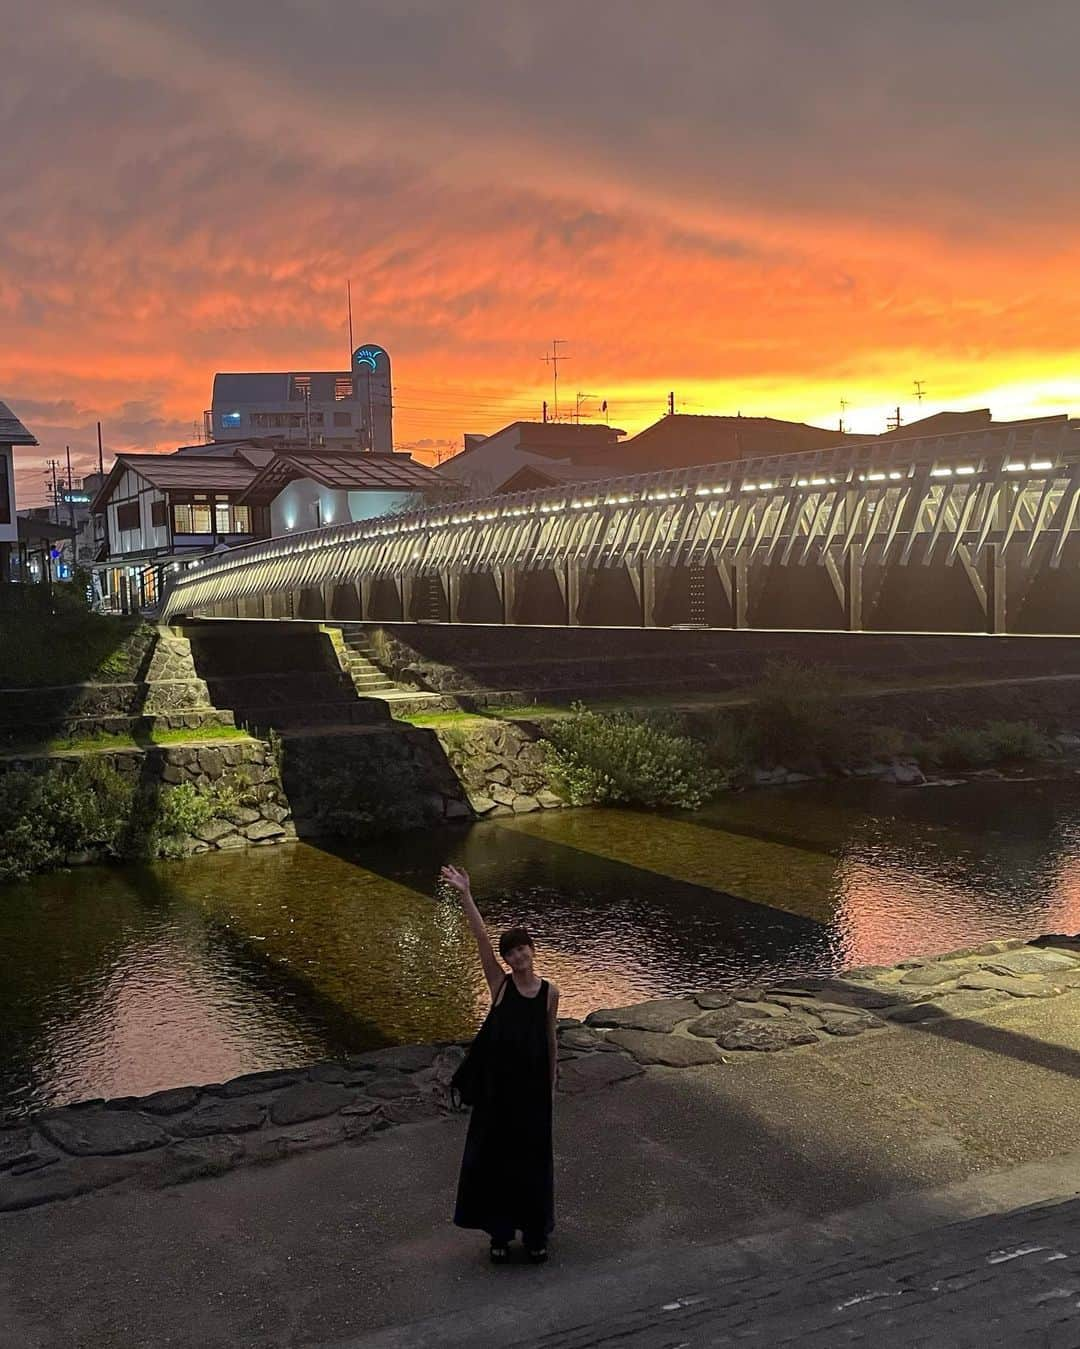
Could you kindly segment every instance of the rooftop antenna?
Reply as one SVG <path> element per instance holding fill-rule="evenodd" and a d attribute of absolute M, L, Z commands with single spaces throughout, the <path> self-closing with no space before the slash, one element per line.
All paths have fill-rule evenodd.
<path fill-rule="evenodd" d="M 99 474 L 103 476 L 103 458 L 102 429 L 100 419 L 97 422 L 97 434 Z"/>
<path fill-rule="evenodd" d="M 575 423 L 580 424 L 580 415 L 582 403 L 590 398 L 594 399 L 598 396 L 588 393 L 578 392 L 576 396 L 575 405 Z"/>
<path fill-rule="evenodd" d="M 901 410 L 899 405 L 897 405 L 894 414 L 887 418 L 887 423 L 886 427 L 887 431 L 892 431 L 899 430 L 902 425 Z"/>
<path fill-rule="evenodd" d="M 541 359 L 552 367 L 553 375 L 553 420 L 558 421 L 559 417 L 558 390 L 558 372 L 559 362 L 570 358 L 558 353 L 557 346 L 566 344 L 564 339 L 552 339 L 552 352 Z"/>
<path fill-rule="evenodd" d="M 839 433 L 844 433 L 844 414 L 850 405 L 847 399 L 841 398 L 840 401 Z"/>
<path fill-rule="evenodd" d="M 917 401 L 921 404 L 925 396 L 925 380 L 914 380 L 914 390 Z"/>
<path fill-rule="evenodd" d="M 347 305 L 348 325 L 349 347 L 349 366 L 351 371 L 354 346 L 353 331 L 353 324 L 351 298 L 351 280 L 347 280 Z"/>

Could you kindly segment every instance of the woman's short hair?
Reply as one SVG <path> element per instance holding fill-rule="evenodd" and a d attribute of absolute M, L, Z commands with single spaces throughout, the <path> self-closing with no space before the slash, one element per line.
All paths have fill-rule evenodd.
<path fill-rule="evenodd" d="M 511 950 L 522 945 L 527 945 L 535 950 L 535 945 L 528 931 L 522 927 L 514 927 L 503 932 L 499 939 L 499 954 L 505 960 Z"/>

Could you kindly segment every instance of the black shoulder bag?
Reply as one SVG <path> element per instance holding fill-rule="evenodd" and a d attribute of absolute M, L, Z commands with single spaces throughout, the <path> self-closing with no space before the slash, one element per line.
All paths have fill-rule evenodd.
<path fill-rule="evenodd" d="M 492 1025 L 492 1014 L 497 1002 L 493 1002 L 492 1007 L 469 1047 L 463 1060 L 450 1080 L 451 1103 L 455 1108 L 475 1106 L 480 1094 L 485 1069 L 487 1043 L 490 1038 Z M 501 996 L 506 983 L 506 979 L 498 992 Z"/>

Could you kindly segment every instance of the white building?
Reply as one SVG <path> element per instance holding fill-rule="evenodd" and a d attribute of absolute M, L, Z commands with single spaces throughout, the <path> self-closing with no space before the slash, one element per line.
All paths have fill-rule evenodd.
<path fill-rule="evenodd" d="M 350 371 L 312 372 L 216 373 L 210 411 L 204 415 L 207 438 L 215 443 L 268 437 L 301 447 L 334 446 L 389 454 L 393 448 L 391 363 L 388 353 L 378 344 L 366 343 L 354 350 Z"/>
<path fill-rule="evenodd" d="M 11 579 L 11 557 L 18 543 L 19 536 L 15 489 L 14 446 L 34 446 L 39 443 L 4 402 L 0 402 L 0 584 Z"/>
<path fill-rule="evenodd" d="M 341 449 L 268 446 L 264 443 L 225 446 L 189 447 L 170 455 L 120 454 L 93 501 L 91 511 L 105 522 L 105 540 L 93 567 L 109 607 L 125 610 L 156 605 L 167 567 L 182 566 L 212 551 L 270 537 L 370 518 L 459 494 L 453 486 L 405 454 L 370 454 Z"/>

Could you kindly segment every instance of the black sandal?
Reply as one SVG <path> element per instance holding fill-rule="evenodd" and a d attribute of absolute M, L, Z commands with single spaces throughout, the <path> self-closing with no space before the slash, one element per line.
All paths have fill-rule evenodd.
<path fill-rule="evenodd" d="M 490 1245 L 490 1249 L 489 1253 L 491 1262 L 497 1264 L 504 1264 L 508 1262 L 510 1253 L 508 1243 L 500 1240 L 492 1239 Z"/>

